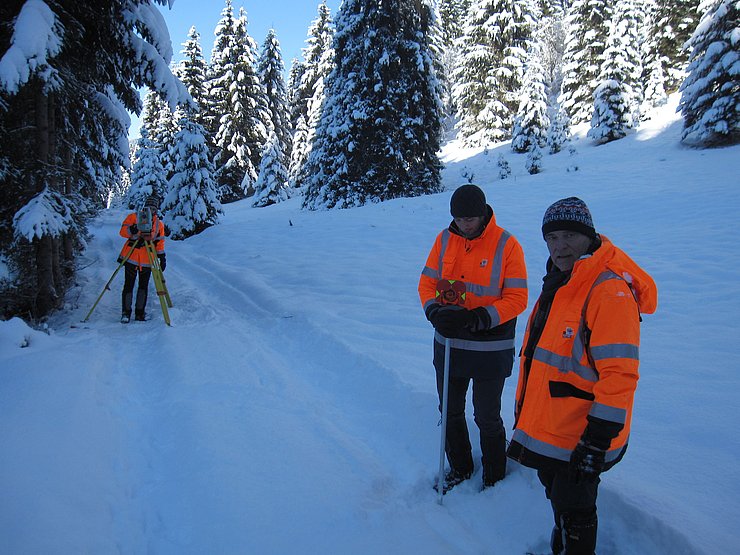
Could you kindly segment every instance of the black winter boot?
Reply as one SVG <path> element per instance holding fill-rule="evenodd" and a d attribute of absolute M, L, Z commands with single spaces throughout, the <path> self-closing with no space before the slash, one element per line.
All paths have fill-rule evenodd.
<path fill-rule="evenodd" d="M 140 288 L 137 291 L 135 306 L 135 315 L 143 314 L 147 303 L 148 289 Z"/>
<path fill-rule="evenodd" d="M 564 549 L 563 536 L 563 531 L 559 526 L 555 526 L 552 531 L 550 544 L 553 555 L 558 555 L 562 554 Z"/>
<path fill-rule="evenodd" d="M 483 475 L 482 490 L 494 485 L 499 481 L 504 479 L 506 471 L 506 441 L 504 434 L 494 437 L 481 437 L 482 458 L 483 468 Z"/>
<path fill-rule="evenodd" d="M 474 466 L 472 455 L 472 447 L 469 438 L 467 425 L 464 413 L 449 415 L 447 425 L 445 450 L 450 467 L 457 473 L 469 477 L 473 474 Z"/>
<path fill-rule="evenodd" d="M 444 476 L 443 490 L 442 494 L 445 494 L 452 489 L 457 485 L 470 478 L 472 473 L 463 473 L 452 469 Z M 435 483 L 433 487 L 438 493 L 438 483 Z"/>
<path fill-rule="evenodd" d="M 595 514 L 585 516 L 581 515 L 565 515 L 563 518 L 563 525 L 565 533 L 565 553 L 568 555 L 594 555 L 597 537 L 597 515 Z"/>

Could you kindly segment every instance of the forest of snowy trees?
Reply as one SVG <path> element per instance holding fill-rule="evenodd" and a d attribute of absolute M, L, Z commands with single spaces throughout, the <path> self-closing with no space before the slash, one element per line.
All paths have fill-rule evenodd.
<path fill-rule="evenodd" d="M 278 38 L 272 29 L 260 43 L 249 35 L 247 11 L 224 0 L 209 61 L 204 58 L 199 30 L 192 26 L 177 63 L 157 4 L 167 6 L 167 0 L 122 0 L 89 4 L 72 0 L 4 0 L 0 9 L 0 318 L 19 315 L 38 322 L 61 304 L 87 237 L 86 222 L 113 202 L 137 209 L 148 195 L 158 195 L 171 238 L 184 239 L 218 223 L 224 204 L 244 199 L 257 209 L 297 196 L 306 210 L 342 208 L 441 191 L 439 148 L 452 135 L 473 147 L 509 140 L 514 152 L 525 154 L 529 173 L 542 171 L 542 152 L 557 153 L 568 140 L 570 127 L 585 123 L 595 145 L 622 138 L 672 93 L 679 92 L 685 144 L 702 149 L 740 142 L 740 1 L 724 0 L 344 0 L 336 15 L 321 1 L 307 34 L 301 60 L 293 60 L 287 76 Z M 134 144 L 128 144 L 129 113 L 141 114 L 141 136 Z M 511 171 L 501 159 L 501 176 Z"/>

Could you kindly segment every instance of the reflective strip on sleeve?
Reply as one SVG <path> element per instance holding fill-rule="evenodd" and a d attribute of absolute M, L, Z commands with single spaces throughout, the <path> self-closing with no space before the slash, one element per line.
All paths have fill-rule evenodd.
<path fill-rule="evenodd" d="M 601 360 L 613 358 L 628 359 L 639 360 L 639 347 L 632 344 L 608 344 L 596 347 L 592 346 L 590 350 L 594 360 Z"/>
<path fill-rule="evenodd" d="M 608 406 L 600 403 L 594 402 L 589 412 L 590 415 L 601 419 L 621 424 L 625 424 L 627 416 L 627 412 L 626 409 Z"/>
<path fill-rule="evenodd" d="M 501 319 L 497 309 L 493 306 L 486 306 L 485 309 L 489 315 L 491 322 L 490 327 L 492 328 L 497 326 L 501 323 Z"/>
<path fill-rule="evenodd" d="M 512 435 L 512 442 L 516 442 L 526 449 L 534 453 L 554 459 L 569 462 L 572 451 L 571 450 L 555 446 L 534 438 L 523 431 L 517 428 Z M 605 455 L 605 462 L 609 463 L 617 459 L 625 448 L 624 446 L 607 451 Z"/>
<path fill-rule="evenodd" d="M 528 285 L 527 284 L 527 280 L 523 278 L 505 278 L 504 283 L 504 288 L 514 288 L 527 289 Z"/>
<path fill-rule="evenodd" d="M 439 279 L 439 272 L 427 266 L 425 266 L 421 273 L 421 275 L 435 279 Z"/>

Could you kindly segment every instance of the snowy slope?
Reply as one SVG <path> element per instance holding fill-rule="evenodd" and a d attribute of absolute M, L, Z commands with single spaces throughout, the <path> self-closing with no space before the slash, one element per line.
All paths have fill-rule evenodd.
<path fill-rule="evenodd" d="M 530 276 L 530 308 L 536 299 L 547 253 L 539 229 L 543 210 L 556 199 L 577 194 L 589 204 L 597 228 L 651 272 L 659 287 L 659 311 L 644 318 L 641 369 L 630 448 L 625 459 L 604 477 L 600 491 L 599 554 L 740 553 L 740 445 L 736 394 L 740 389 L 740 357 L 737 352 L 740 305 L 739 147 L 699 151 L 679 146 L 680 125 L 669 106 L 638 132 L 616 143 L 594 147 L 581 134 L 572 153 L 544 157 L 544 173 L 532 177 L 524 171 L 525 156 L 512 154 L 507 144 L 487 152 L 465 151 L 450 143 L 444 151 L 446 193 L 341 211 L 304 212 L 298 199 L 256 210 L 247 202 L 227 205 L 222 224 L 184 242 L 169 241 L 166 277 L 173 300 L 172 327 L 165 327 L 153 293 L 149 299 L 150 322 L 119 325 L 121 275 L 85 327 L 79 324 L 111 274 L 122 242 L 117 231 L 125 212 L 109 210 L 96 221 L 78 286 L 69 295 L 67 308 L 52 318 L 48 334 L 32 330 L 16 319 L 0 324 L 0 553 L 25 554 L 132 553 L 183 554 L 197 553 L 510 554 L 548 550 L 551 511 L 534 472 L 512 464 L 506 481 L 479 494 L 480 472 L 438 504 L 432 487 L 439 455 L 438 413 L 431 358 L 431 328 L 422 313 L 416 291 L 418 276 L 437 232 L 449 223 L 449 192 L 472 173 L 487 195 L 500 223 L 518 237 L 525 250 Z M 510 429 L 516 372 L 504 391 L 504 419 Z M 503 153 L 515 171 L 509 180 L 498 180 L 497 154 Z M 468 414 L 474 446 L 477 428 Z"/>

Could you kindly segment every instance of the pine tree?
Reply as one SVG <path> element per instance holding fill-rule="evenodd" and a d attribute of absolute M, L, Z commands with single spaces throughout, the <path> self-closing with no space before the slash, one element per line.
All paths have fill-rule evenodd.
<path fill-rule="evenodd" d="M 540 147 L 545 145 L 547 131 L 550 124 L 549 117 L 547 113 L 547 96 L 542 67 L 540 63 L 540 51 L 538 45 L 533 45 L 530 50 L 521 93 L 521 99 L 515 120 L 512 135 L 511 148 L 516 152 L 521 153 L 530 151 L 535 146 Z"/>
<path fill-rule="evenodd" d="M 463 23 L 471 4 L 471 0 L 440 0 L 438 7 L 438 24 L 434 29 L 434 44 L 438 61 L 437 71 L 442 89 L 442 97 L 444 109 L 445 130 L 451 129 L 454 125 L 454 116 L 457 111 L 453 94 L 453 78 L 455 69 L 460 61 L 459 42 L 463 34 Z"/>
<path fill-rule="evenodd" d="M 566 112 L 573 125 L 591 120 L 594 99 L 593 95 L 600 77 L 602 55 L 605 49 L 605 40 L 608 35 L 609 22 L 611 18 L 611 11 L 606 0 L 574 0 L 569 9 L 566 19 L 566 40 L 563 58 L 563 79 L 559 104 Z"/>
<path fill-rule="evenodd" d="M 734 145 L 740 141 L 740 50 L 740 4 L 735 0 L 705 0 L 701 5 L 703 15 L 688 44 L 690 51 L 688 75 L 680 88 L 681 96 L 679 107 L 684 119 L 682 142 L 704 146 Z"/>
<path fill-rule="evenodd" d="M 540 51 L 540 58 L 548 99 L 548 105 L 556 105 L 562 82 L 562 69 L 566 35 L 565 30 L 565 19 L 566 13 L 564 9 L 556 9 L 548 4 L 542 9 L 547 11 L 548 15 L 543 15 L 537 23 L 534 33 L 533 40 L 537 45 Z"/>
<path fill-rule="evenodd" d="M 131 174 L 131 184 L 124 198 L 124 203 L 129 209 L 137 210 L 142 207 L 146 198 L 152 195 L 162 198 L 167 191 L 167 177 L 161 161 L 159 147 L 149 137 L 147 127 L 141 126 L 140 137 L 137 142 L 137 158 Z"/>
<path fill-rule="evenodd" d="M 193 25 L 189 30 L 188 37 L 183 46 L 181 53 L 183 57 L 176 70 L 176 74 L 184 84 L 195 104 L 187 113 L 190 120 L 203 124 L 205 121 L 205 108 L 207 104 L 206 93 L 207 65 L 203 56 L 200 41 L 200 35 Z"/>
<path fill-rule="evenodd" d="M 211 226 L 216 225 L 222 212 L 221 204 L 218 198 L 216 183 L 213 177 L 214 169 L 212 164 L 203 126 L 190 120 L 186 112 L 180 112 L 178 116 L 180 128 L 174 138 L 173 146 L 176 152 L 176 164 L 174 173 L 168 184 L 168 193 L 163 202 L 164 221 L 170 230 L 173 239 L 183 239 L 199 233 Z"/>
<path fill-rule="evenodd" d="M 656 32 L 655 19 L 657 15 L 657 7 L 654 0 L 643 0 L 644 19 L 640 34 L 640 38 L 642 65 L 642 73 L 640 77 L 640 86 L 642 90 L 642 104 L 640 108 L 640 119 L 647 119 L 653 107 L 664 105 L 668 99 L 665 90 L 665 75 L 660 55 L 658 51 L 658 38 Z"/>
<path fill-rule="evenodd" d="M 658 58 L 665 81 L 664 86 L 666 92 L 671 93 L 677 91 L 686 74 L 686 67 L 688 63 L 689 51 L 684 46 L 690 38 L 697 24 L 699 15 L 699 0 L 659 0 L 657 4 L 654 19 L 654 25 L 651 35 L 655 38 Z"/>
<path fill-rule="evenodd" d="M 299 67 L 300 77 L 292 94 L 291 107 L 291 120 L 294 132 L 293 146 L 288 169 L 288 174 L 295 187 L 300 187 L 298 176 L 310 153 L 316 126 L 320 117 L 324 99 L 324 83 L 333 67 L 334 54 L 332 48 L 334 30 L 330 12 L 324 1 L 318 7 L 318 15 L 309 28 L 305 47 L 302 52 L 304 58 Z"/>
<path fill-rule="evenodd" d="M 217 150 L 214 161 L 221 202 L 229 202 L 243 198 L 252 193 L 260 158 L 260 151 L 267 138 L 269 119 L 265 94 L 256 72 L 256 44 L 248 34 L 246 14 L 241 9 L 239 18 L 234 19 L 231 0 L 227 0 L 216 30 L 216 37 L 210 66 L 209 89 L 210 104 L 209 113 L 220 114 L 215 139 Z"/>
<path fill-rule="evenodd" d="M 623 18 L 618 8 L 614 16 L 604 52 L 599 83 L 594 92 L 593 114 L 588 136 L 594 139 L 597 144 L 601 144 L 624 137 L 633 125 L 634 120 L 632 111 L 633 103 L 633 90 L 630 84 L 633 67 L 629 58 L 629 54 L 632 49 L 628 43 L 629 37 L 625 30 L 629 23 L 629 19 Z"/>
<path fill-rule="evenodd" d="M 288 186 L 288 177 L 284 162 L 284 156 L 281 143 L 275 131 L 273 131 L 263 152 L 259 175 L 255 188 L 255 193 L 253 203 L 253 207 L 264 207 L 289 199 Z"/>
<path fill-rule="evenodd" d="M 289 156 L 292 148 L 292 133 L 286 86 L 283 75 L 284 67 L 279 42 L 273 29 L 270 29 L 264 42 L 258 66 L 258 73 L 265 90 L 267 105 L 273 130 L 279 143 L 279 150 L 285 156 Z"/>
<path fill-rule="evenodd" d="M 398 197 L 418 195 L 441 190 L 437 153 L 439 146 L 441 103 L 429 45 L 432 10 L 426 2 L 411 3 L 401 0 L 379 3 L 372 0 L 347 0 L 342 5 L 337 18 L 334 44 L 335 66 L 326 83 L 326 95 L 314 146 L 302 173 L 306 184 L 304 207 L 312 209 L 356 206 Z"/>
<path fill-rule="evenodd" d="M 558 108 L 553 118 L 551 118 L 551 123 L 547 135 L 547 144 L 550 155 L 560 152 L 565 144 L 567 144 L 570 140 L 570 127 L 567 114 L 563 110 Z"/>
<path fill-rule="evenodd" d="M 536 5 L 528 0 L 521 1 L 505 0 L 475 0 L 465 21 L 463 35 L 459 41 L 460 63 L 454 74 L 453 97 L 458 110 L 459 122 L 458 126 L 466 143 L 472 145 L 502 140 L 510 137 L 513 119 L 518 107 L 518 94 L 522 83 L 524 63 L 526 58 L 527 42 L 531 39 L 538 13 Z"/>
<path fill-rule="evenodd" d="M 634 121 L 638 121 L 640 107 L 644 99 L 644 91 L 646 84 L 643 80 L 644 69 L 642 44 L 644 36 L 645 23 L 649 21 L 645 7 L 645 0 L 620 0 L 614 9 L 611 23 L 612 27 L 616 27 L 621 35 L 620 41 L 623 49 L 622 53 L 625 76 L 625 82 L 631 91 L 630 104 L 631 113 Z"/>
<path fill-rule="evenodd" d="M 527 158 L 525 164 L 525 168 L 527 169 L 528 173 L 534 175 L 542 172 L 542 155 L 540 146 L 535 142 L 531 147 L 527 154 Z"/>

